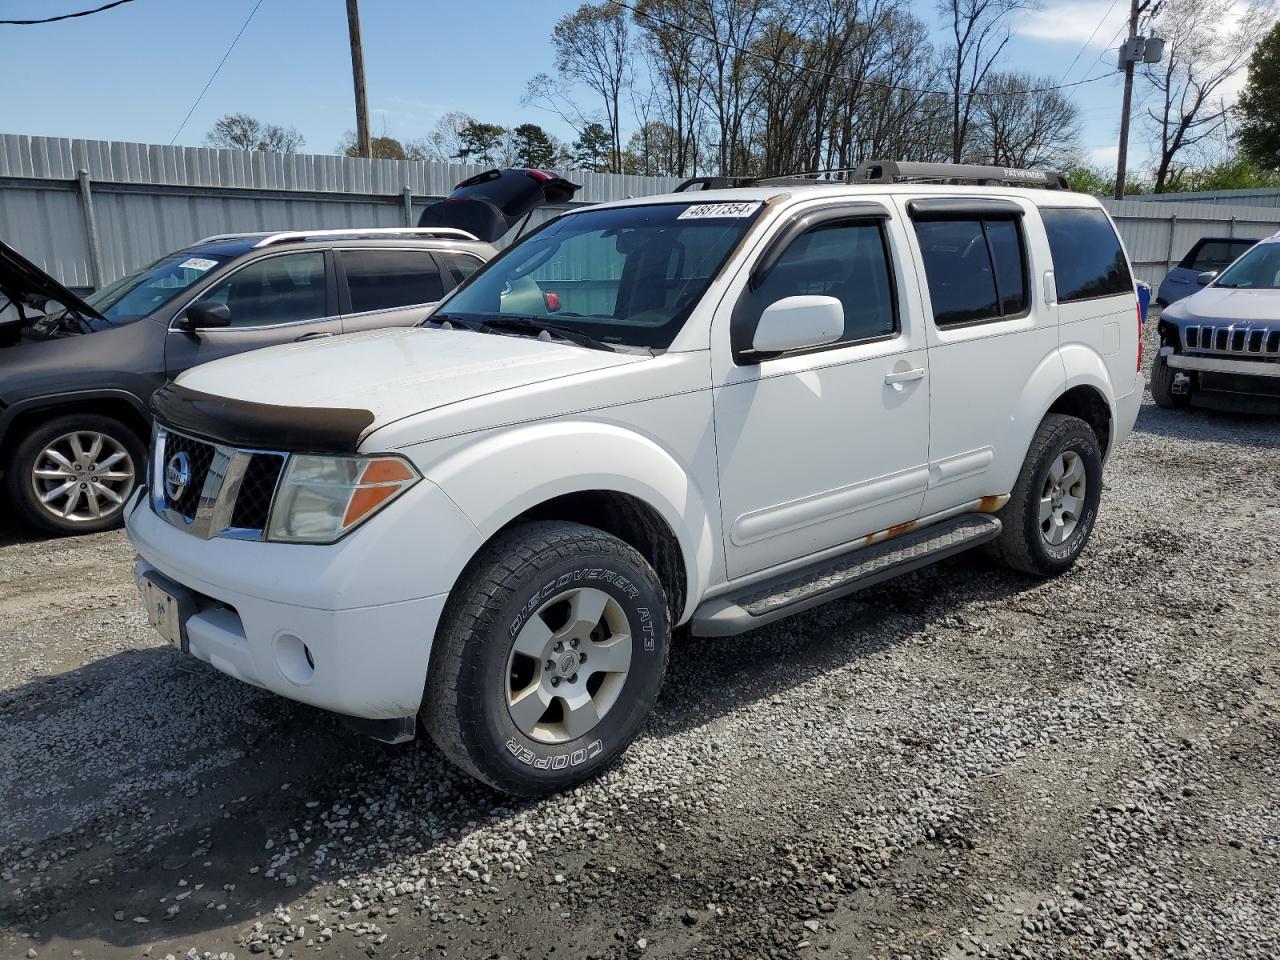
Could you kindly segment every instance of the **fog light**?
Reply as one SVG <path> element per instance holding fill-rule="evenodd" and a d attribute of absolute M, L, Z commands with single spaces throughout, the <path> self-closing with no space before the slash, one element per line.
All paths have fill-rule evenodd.
<path fill-rule="evenodd" d="M 310 682 L 315 673 L 315 663 L 312 653 L 306 644 L 297 635 L 282 633 L 275 638 L 275 652 L 277 665 L 283 675 L 293 684 L 302 685 Z"/>

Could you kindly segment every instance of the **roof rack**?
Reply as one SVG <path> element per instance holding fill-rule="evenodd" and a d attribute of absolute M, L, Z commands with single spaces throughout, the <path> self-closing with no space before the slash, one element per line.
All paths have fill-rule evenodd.
<path fill-rule="evenodd" d="M 901 161 L 866 161 L 853 168 L 834 168 L 767 177 L 703 177 L 686 180 L 675 188 L 675 192 L 760 186 L 811 185 L 822 183 L 873 184 L 890 184 L 904 182 L 930 182 L 958 184 L 1040 186 L 1050 189 L 1070 190 L 1064 175 L 1055 171 L 1033 170 L 983 165 Z"/>
<path fill-rule="evenodd" d="M 254 249 L 286 242 L 322 239 L 375 239 L 398 236 L 423 239 L 444 239 L 476 241 L 476 236 L 464 230 L 443 227 L 423 228 L 398 227 L 394 228 L 357 228 L 302 231 L 230 233 L 208 236 L 196 242 L 200 244 L 230 240 L 245 240 L 257 238 Z"/>

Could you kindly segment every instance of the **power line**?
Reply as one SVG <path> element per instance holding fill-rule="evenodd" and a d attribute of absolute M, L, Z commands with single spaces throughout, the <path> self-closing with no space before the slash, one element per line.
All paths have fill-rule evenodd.
<path fill-rule="evenodd" d="M 812 74 L 849 83 L 859 83 L 893 91 L 953 98 L 957 95 L 953 90 L 945 90 L 909 87 L 863 77 L 857 77 L 834 73 L 773 58 L 753 50 L 725 42 L 647 13 L 621 0 L 607 0 L 614 5 L 627 10 L 637 16 L 704 41 L 793 71 Z M 1107 78 L 1100 76 L 1083 80 L 1043 87 L 1001 91 L 982 90 L 964 91 L 962 95 L 966 97 L 988 97 L 1025 96 L 1029 94 L 1062 90 L 1080 86 Z"/>
<path fill-rule="evenodd" d="M 192 105 L 184 119 L 169 142 L 170 146 L 174 143 L 224 65 L 259 8 L 264 0 L 258 0 L 245 20 L 213 72 Z"/>
<path fill-rule="evenodd" d="M 1095 26 L 1092 32 L 1078 52 L 1067 69 L 1062 75 L 1060 80 L 1065 80 L 1085 52 L 1088 48 L 1107 19 L 1116 7 L 1118 0 L 1112 0 L 1111 5 L 1103 16 Z"/>
<path fill-rule="evenodd" d="M 13 20 L 0 20 L 0 25 L 38 25 L 83 17 L 109 10 L 127 3 L 133 0 L 114 0 L 96 8 L 39 19 Z"/>

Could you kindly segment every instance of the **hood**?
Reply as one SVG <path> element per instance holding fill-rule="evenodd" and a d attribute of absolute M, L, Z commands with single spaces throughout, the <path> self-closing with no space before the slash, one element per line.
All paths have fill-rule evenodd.
<path fill-rule="evenodd" d="M 426 328 L 382 329 L 303 343 L 286 344 L 225 358 L 191 369 L 178 378 L 178 385 L 193 391 L 269 405 L 367 410 L 373 414 L 373 429 L 412 415 L 527 386 L 636 362 L 646 357 L 635 354 L 612 353 L 526 337 Z"/>
<path fill-rule="evenodd" d="M 2 241 L 0 241 L 0 347 L 7 347 L 22 343 L 39 342 L 92 332 L 110 326 L 104 317 L 74 293 Z"/>
<path fill-rule="evenodd" d="M 99 313 L 78 296 L 4 242 L 0 240 L 0 293 L 8 300 L 45 313 L 47 303 L 53 303 L 85 318 L 103 319 Z"/>
<path fill-rule="evenodd" d="M 1236 324 L 1280 329 L 1280 290 L 1250 289 L 1209 286 L 1169 307 L 1163 313 L 1164 318 L 1181 323 L 1195 323 Z"/>
<path fill-rule="evenodd" d="M 502 170 L 493 169 L 463 180 L 447 198 L 427 206 L 420 216 L 418 227 L 448 227 L 468 231 L 481 240 L 492 243 L 497 241 L 522 219 L 538 207 L 548 203 L 555 204 L 569 202 L 581 187 L 551 172 L 535 169 L 510 168 Z"/>

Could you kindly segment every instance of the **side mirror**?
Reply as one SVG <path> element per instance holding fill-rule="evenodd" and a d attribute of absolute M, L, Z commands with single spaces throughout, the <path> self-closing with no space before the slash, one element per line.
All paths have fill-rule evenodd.
<path fill-rule="evenodd" d="M 226 304 L 210 301 L 197 301 L 188 307 L 184 314 L 175 325 L 180 329 L 191 331 L 210 328 L 220 328 L 230 326 L 232 321 L 230 309 Z"/>
<path fill-rule="evenodd" d="M 752 352 L 759 354 L 768 354 L 820 346 L 838 340 L 844 333 L 844 313 L 841 301 L 831 296 L 802 295 L 784 298 L 773 303 L 762 312 L 752 340 Z"/>
<path fill-rule="evenodd" d="M 1201 286 L 1206 286 L 1213 282 L 1218 275 L 1219 271 L 1215 270 L 1200 272 L 1196 278 L 1196 283 Z"/>

